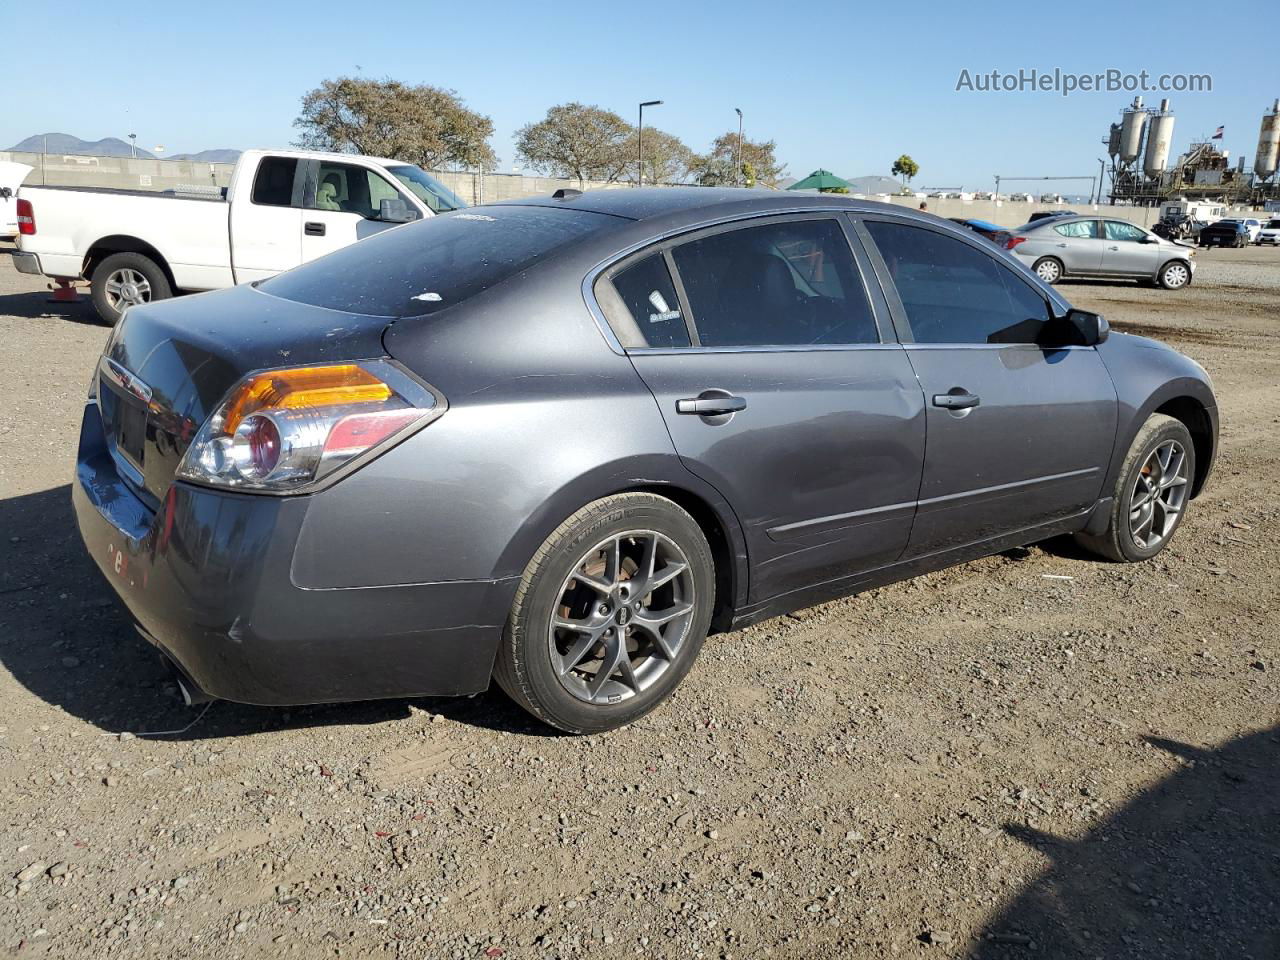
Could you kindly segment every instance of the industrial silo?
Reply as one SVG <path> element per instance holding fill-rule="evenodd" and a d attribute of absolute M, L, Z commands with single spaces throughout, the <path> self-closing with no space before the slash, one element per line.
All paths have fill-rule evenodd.
<path fill-rule="evenodd" d="M 1114 161 L 1120 152 L 1121 124 L 1111 123 L 1109 130 L 1109 134 L 1107 142 L 1107 152 L 1110 158 Z"/>
<path fill-rule="evenodd" d="M 1276 173 L 1280 148 L 1280 99 L 1277 99 L 1268 113 L 1263 114 L 1254 165 L 1255 174 L 1262 180 L 1267 180 Z"/>
<path fill-rule="evenodd" d="M 1150 178 L 1160 178 L 1165 170 L 1169 155 L 1175 118 L 1170 108 L 1168 98 L 1161 101 L 1160 110 L 1150 115 L 1143 169 L 1146 176 Z"/>
<path fill-rule="evenodd" d="M 1141 154 L 1142 138 L 1147 115 L 1143 108 L 1141 97 L 1135 97 L 1133 104 L 1123 111 L 1121 129 L 1119 158 L 1122 163 L 1128 165 L 1137 160 Z"/>

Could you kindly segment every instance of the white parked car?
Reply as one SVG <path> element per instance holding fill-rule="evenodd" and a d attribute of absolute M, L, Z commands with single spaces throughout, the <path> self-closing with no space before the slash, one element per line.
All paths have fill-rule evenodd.
<path fill-rule="evenodd" d="M 1265 244 L 1280 245 L 1280 218 L 1272 218 L 1265 222 L 1259 232 L 1256 242 L 1260 245 Z"/>
<path fill-rule="evenodd" d="M 114 323 L 128 306 L 188 292 L 211 290 L 264 279 L 394 226 L 466 206 L 462 200 L 415 165 L 389 159 L 315 152 L 250 150 L 238 159 L 229 187 L 156 192 L 77 187 L 22 187 L 18 193 L 18 251 L 14 256 L 18 271 L 58 279 L 88 278 L 95 307 L 104 320 Z"/>
<path fill-rule="evenodd" d="M 33 168 L 27 165 L 10 161 L 0 161 L 0 237 L 8 238 L 16 235 L 18 231 L 16 207 L 16 193 L 23 180 Z"/>

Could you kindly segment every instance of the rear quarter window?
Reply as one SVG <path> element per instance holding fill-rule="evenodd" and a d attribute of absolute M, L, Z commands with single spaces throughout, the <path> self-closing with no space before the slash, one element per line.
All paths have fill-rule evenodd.
<path fill-rule="evenodd" d="M 513 206 L 470 209 L 442 215 L 385 231 L 260 283 L 258 289 L 278 297 L 338 311 L 389 317 L 428 315 L 469 298 L 546 259 L 549 255 L 600 231 L 627 222 L 611 216 L 572 209 Z"/>

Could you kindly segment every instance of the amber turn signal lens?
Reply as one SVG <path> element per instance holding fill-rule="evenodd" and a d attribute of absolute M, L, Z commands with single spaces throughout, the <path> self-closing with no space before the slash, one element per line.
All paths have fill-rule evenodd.
<path fill-rule="evenodd" d="M 357 364 L 336 364 L 265 372 L 243 383 L 227 404 L 223 431 L 232 435 L 243 419 L 262 409 L 297 409 L 345 404 L 380 403 L 392 398 L 392 388 Z"/>

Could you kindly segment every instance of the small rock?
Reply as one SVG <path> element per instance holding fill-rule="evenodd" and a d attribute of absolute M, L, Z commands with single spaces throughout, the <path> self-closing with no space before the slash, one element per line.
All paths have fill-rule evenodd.
<path fill-rule="evenodd" d="M 234 927 L 234 932 L 238 934 L 246 932 L 249 926 L 248 921 L 239 921 Z"/>
<path fill-rule="evenodd" d="M 1265 672 L 1267 668 L 1265 662 L 1261 660 L 1255 660 L 1250 665 L 1252 669 L 1254 669 Z"/>
<path fill-rule="evenodd" d="M 16 879 L 20 884 L 29 882 L 44 873 L 48 866 L 44 861 L 35 861 L 25 868 L 16 874 Z"/>
<path fill-rule="evenodd" d="M 118 735 L 118 739 L 122 741 L 131 740 L 135 738 L 135 736 L 132 732 L 124 731 Z"/>
<path fill-rule="evenodd" d="M 80 659 L 74 656 L 63 656 L 61 660 L 62 665 L 67 668 L 74 668 L 80 666 Z"/>
<path fill-rule="evenodd" d="M 718 830 L 713 829 L 706 831 L 706 837 L 711 840 L 718 840 L 720 836 Z"/>
<path fill-rule="evenodd" d="M 65 862 L 58 862 L 48 868 L 47 874 L 52 878 L 65 876 L 69 870 L 69 865 Z"/>
<path fill-rule="evenodd" d="M 938 930 L 927 930 L 924 935 L 925 942 L 934 945 L 942 946 L 951 944 L 953 939 L 951 932 Z"/>

